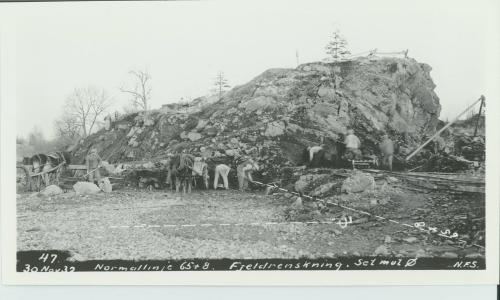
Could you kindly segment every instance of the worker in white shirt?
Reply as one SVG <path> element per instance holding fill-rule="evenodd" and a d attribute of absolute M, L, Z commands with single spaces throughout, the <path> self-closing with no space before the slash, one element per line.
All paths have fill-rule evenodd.
<path fill-rule="evenodd" d="M 214 186 L 215 191 L 218 187 L 218 182 L 219 176 L 222 176 L 224 187 L 227 190 L 229 188 L 228 183 L 228 173 L 230 172 L 231 168 L 228 166 L 224 164 L 219 164 L 215 167 Z"/>
<path fill-rule="evenodd" d="M 319 145 L 321 146 L 315 146 L 309 147 L 307 148 L 309 152 L 309 163 L 311 163 L 314 157 L 314 154 L 318 153 L 319 151 L 323 150 L 323 145 Z"/>
<path fill-rule="evenodd" d="M 353 157 L 353 159 L 357 159 L 356 158 L 362 155 L 359 149 L 361 145 L 361 143 L 358 137 L 354 134 L 354 130 L 352 129 L 348 129 L 345 138 L 344 142 L 346 146 L 346 152 L 347 156 L 348 154 L 352 153 Z"/>
<path fill-rule="evenodd" d="M 382 140 L 379 145 L 379 148 L 382 155 L 382 165 L 392 171 L 392 165 L 394 153 L 394 145 L 393 141 L 389 138 L 388 134 L 383 134 L 382 139 Z"/>
<path fill-rule="evenodd" d="M 251 159 L 246 160 L 237 166 L 237 174 L 239 185 L 239 189 L 242 191 L 248 188 L 248 183 L 249 181 L 253 181 L 252 174 L 253 171 L 258 170 L 258 165 Z"/>

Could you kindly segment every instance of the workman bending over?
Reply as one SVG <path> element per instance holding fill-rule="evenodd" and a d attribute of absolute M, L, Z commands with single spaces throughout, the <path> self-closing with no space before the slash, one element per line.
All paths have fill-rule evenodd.
<path fill-rule="evenodd" d="M 252 159 L 248 159 L 242 163 L 237 166 L 237 174 L 239 185 L 240 192 L 248 188 L 248 183 L 249 181 L 253 182 L 252 173 L 253 171 L 258 170 L 258 166 Z"/>
<path fill-rule="evenodd" d="M 309 163 L 311 163 L 314 157 L 314 154 L 318 153 L 319 151 L 323 150 L 323 145 L 319 145 L 321 146 L 315 146 L 309 147 L 307 148 L 309 152 Z"/>
<path fill-rule="evenodd" d="M 218 187 L 218 182 L 219 176 L 222 176 L 224 187 L 227 190 L 229 188 L 228 183 L 228 175 L 231 169 L 230 168 L 230 167 L 224 164 L 219 164 L 215 167 L 214 186 L 215 191 Z"/>

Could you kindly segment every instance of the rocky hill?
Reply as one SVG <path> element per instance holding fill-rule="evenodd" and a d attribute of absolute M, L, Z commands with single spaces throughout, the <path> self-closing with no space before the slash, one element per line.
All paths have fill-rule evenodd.
<path fill-rule="evenodd" d="M 435 85 L 430 76 L 431 67 L 410 58 L 389 58 L 371 57 L 336 63 L 323 63 L 319 62 L 303 64 L 294 69 L 270 69 L 243 85 L 235 87 L 217 101 L 212 100 L 203 105 L 203 99 L 196 100 L 196 109 L 165 109 L 128 115 L 114 121 L 111 130 L 101 130 L 81 142 L 75 149 L 76 162 L 82 161 L 90 146 L 95 146 L 103 158 L 111 162 L 138 161 L 160 159 L 170 153 L 182 150 L 204 156 L 212 160 L 230 161 L 242 156 L 256 157 L 264 167 L 263 175 L 272 178 L 278 176 L 282 167 L 302 164 L 302 152 L 308 145 L 315 145 L 341 137 L 348 127 L 353 127 L 362 142 L 364 151 L 377 153 L 376 146 L 382 132 L 387 132 L 401 145 L 400 153 L 408 153 L 418 145 L 426 134 L 435 132 L 441 107 L 434 91 Z"/>

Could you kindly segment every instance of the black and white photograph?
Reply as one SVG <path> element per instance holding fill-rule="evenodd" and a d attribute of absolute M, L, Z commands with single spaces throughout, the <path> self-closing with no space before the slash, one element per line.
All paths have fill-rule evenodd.
<path fill-rule="evenodd" d="M 171 284 L 166 275 L 180 282 L 217 283 L 265 282 L 265 276 L 275 276 L 268 283 L 302 283 L 343 284 L 342 275 L 356 283 L 391 282 L 420 274 L 414 283 L 431 282 L 435 271 L 448 271 L 434 282 L 498 283 L 498 76 L 498 4 L 494 1 L 165 1 L 0 3 L 7 17 L 0 44 L 2 85 L 2 162 L 9 161 L 2 168 L 2 202 L 4 221 L 3 249 L 15 255 L 1 258 L 19 281 L 30 273 L 81 274 L 134 274 L 144 280 L 153 273 L 157 283 Z M 218 274 L 227 278 L 215 281 Z"/>

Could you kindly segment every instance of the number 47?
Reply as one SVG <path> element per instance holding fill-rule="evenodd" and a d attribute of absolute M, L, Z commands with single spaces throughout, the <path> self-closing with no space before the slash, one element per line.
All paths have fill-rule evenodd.
<path fill-rule="evenodd" d="M 50 261 L 50 264 L 54 263 L 57 258 L 57 254 L 42 253 L 38 260 L 41 261 L 45 262 Z"/>

